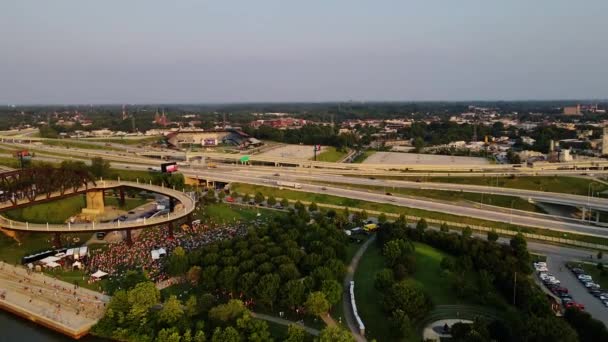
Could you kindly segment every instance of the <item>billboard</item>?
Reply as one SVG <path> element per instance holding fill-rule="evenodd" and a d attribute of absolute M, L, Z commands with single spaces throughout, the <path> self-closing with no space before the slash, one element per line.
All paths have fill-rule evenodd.
<path fill-rule="evenodd" d="M 172 173 L 178 171 L 178 166 L 176 162 L 172 162 L 170 163 L 165 163 L 161 164 L 161 171 L 164 173 Z"/>

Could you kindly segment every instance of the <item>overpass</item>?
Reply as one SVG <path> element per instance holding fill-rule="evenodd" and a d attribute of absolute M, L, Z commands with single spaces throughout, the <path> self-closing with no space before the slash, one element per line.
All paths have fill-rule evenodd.
<path fill-rule="evenodd" d="M 170 225 L 174 221 L 190 217 L 195 208 L 195 200 L 184 192 L 171 188 L 137 182 L 117 181 L 102 181 L 91 183 L 61 196 L 55 195 L 48 198 L 40 194 L 38 201 L 23 203 L 18 204 L 21 206 L 26 205 L 30 205 L 59 198 L 63 196 L 89 192 L 127 187 L 158 193 L 177 200 L 179 203 L 174 211 L 164 215 L 140 221 L 135 221 L 99 223 L 91 222 L 92 223 L 42 224 L 36 224 L 11 220 L 4 217 L 0 217 L 0 228 L 16 231 L 35 232 L 65 233 L 67 232 L 92 232 L 122 230 L 129 230 L 161 225 Z M 16 206 L 4 203 L 0 210 L 6 210 L 14 208 Z"/>

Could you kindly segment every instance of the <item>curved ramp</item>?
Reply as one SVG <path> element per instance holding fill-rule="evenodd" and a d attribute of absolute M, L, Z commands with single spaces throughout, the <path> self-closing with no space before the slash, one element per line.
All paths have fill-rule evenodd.
<path fill-rule="evenodd" d="M 98 181 L 96 185 L 89 185 L 88 190 L 99 190 L 112 189 L 122 187 L 129 187 L 158 193 L 176 199 L 179 203 L 174 212 L 137 222 L 136 221 L 99 223 L 59 224 L 32 224 L 24 222 L 10 220 L 4 217 L 0 216 L 0 227 L 10 230 L 19 231 L 42 232 L 69 232 L 98 231 L 108 231 L 128 229 L 135 229 L 165 224 L 184 218 L 193 212 L 195 208 L 195 200 L 183 192 L 162 186 L 152 185 L 143 183 L 123 181 Z"/>

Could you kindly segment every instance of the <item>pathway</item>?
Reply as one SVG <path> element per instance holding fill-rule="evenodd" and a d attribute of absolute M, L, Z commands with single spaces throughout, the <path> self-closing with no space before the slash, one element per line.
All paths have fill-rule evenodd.
<path fill-rule="evenodd" d="M 351 332 L 357 341 L 360 342 L 367 341 L 365 337 L 360 335 L 358 327 L 353 316 L 353 309 L 351 306 L 350 295 L 348 291 L 343 292 L 343 310 L 346 322 Z M 375 242 L 376 238 L 376 235 L 374 235 L 366 241 L 357 251 L 351 260 L 344 279 L 343 286 L 345 289 L 349 289 L 351 280 L 353 281 L 355 272 L 361 258 L 371 243 Z"/>
<path fill-rule="evenodd" d="M 268 315 L 259 313 L 251 312 L 251 315 L 255 318 L 275 323 L 287 326 L 292 325 L 292 324 L 300 326 L 308 333 L 315 336 L 319 336 L 320 332 L 319 330 L 305 326 L 297 322 L 291 321 L 273 316 Z"/>

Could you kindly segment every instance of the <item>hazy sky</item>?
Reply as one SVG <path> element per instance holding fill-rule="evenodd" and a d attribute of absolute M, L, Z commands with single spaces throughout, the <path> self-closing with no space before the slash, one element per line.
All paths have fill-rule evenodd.
<path fill-rule="evenodd" d="M 369 100 L 443 100 L 608 98 L 608 0 L 603 0 L 457 0 L 306 0 L 214 0 L 111 0 L 97 1 L 75 0 L 5 0 L 0 2 L 0 103 L 94 103 L 296 101 Z"/>

